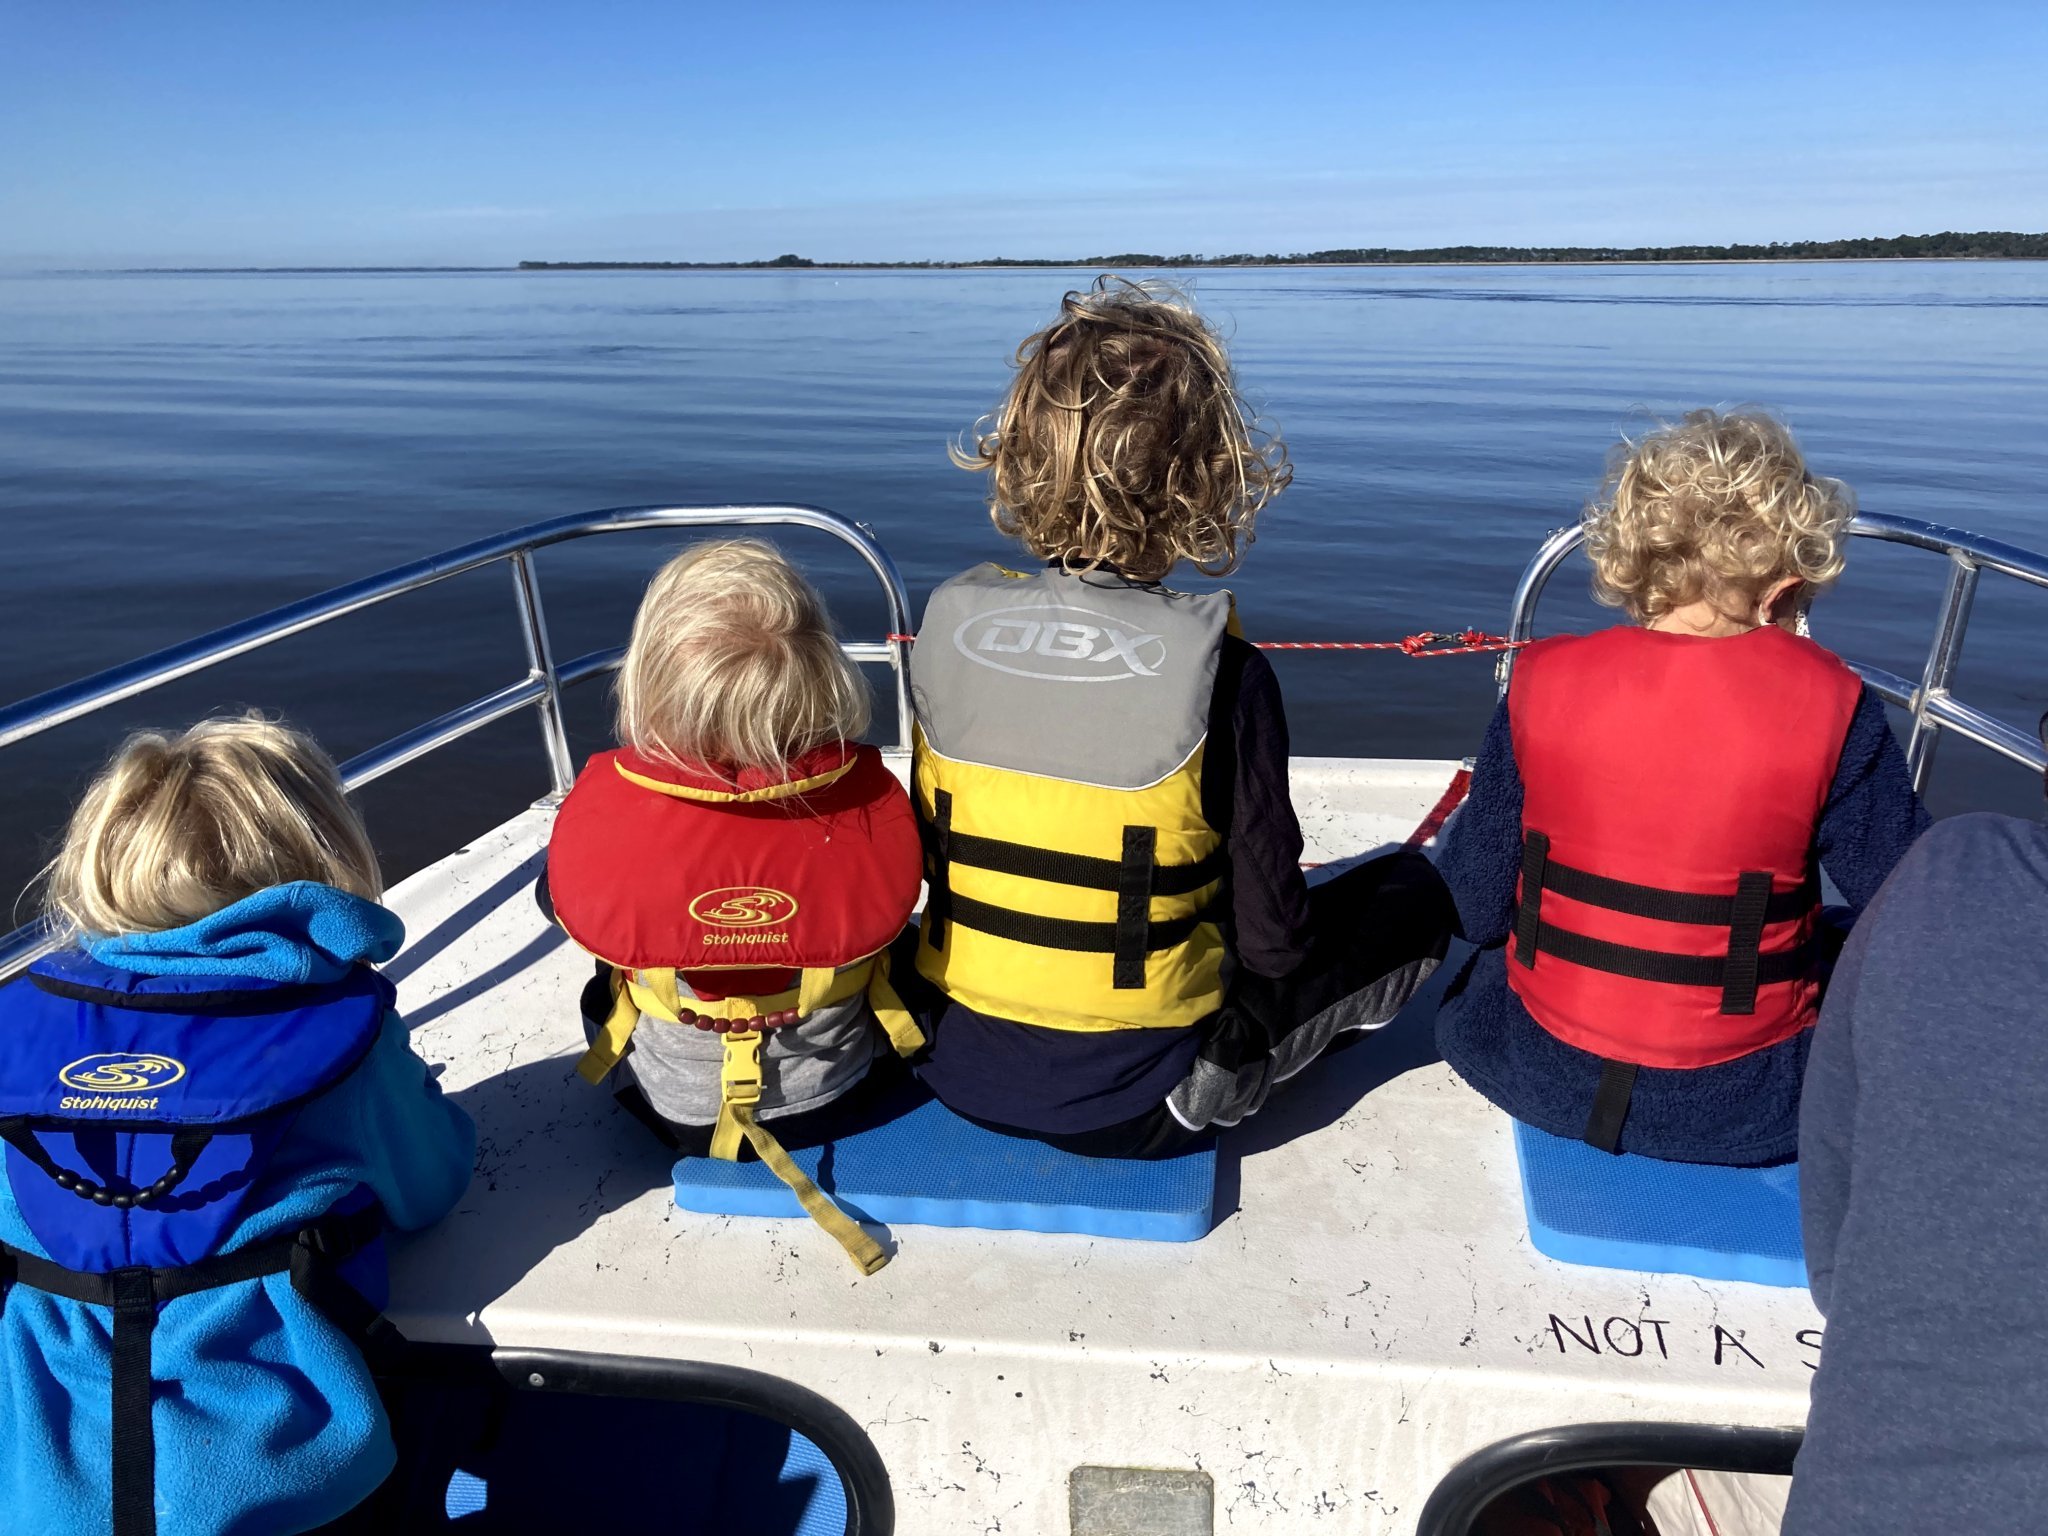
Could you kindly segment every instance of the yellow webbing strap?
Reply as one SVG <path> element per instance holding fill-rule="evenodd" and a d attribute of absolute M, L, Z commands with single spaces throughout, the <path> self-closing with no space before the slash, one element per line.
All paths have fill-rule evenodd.
<path fill-rule="evenodd" d="M 899 1056 L 908 1057 L 925 1046 L 926 1039 L 911 1012 L 905 1007 L 890 978 L 888 953 L 884 952 L 877 959 L 868 988 L 868 999 L 873 1013 Z"/>
<path fill-rule="evenodd" d="M 750 1119 L 762 1087 L 761 1053 L 763 1041 L 760 1031 L 748 1030 L 725 1035 L 721 1072 L 721 1106 L 709 1147 L 709 1155 L 718 1160 L 737 1161 L 743 1133 L 739 1122 L 742 1110 Z"/>
<path fill-rule="evenodd" d="M 722 1103 L 710 1146 L 711 1157 L 736 1162 L 742 1137 L 752 1146 L 758 1158 L 795 1194 L 805 1211 L 838 1242 L 863 1275 L 872 1275 L 888 1262 L 888 1254 L 861 1227 L 830 1201 L 753 1114 L 761 1089 L 761 1033 L 749 1030 L 727 1034 L 721 1075 Z"/>
<path fill-rule="evenodd" d="M 831 1001 L 841 1000 L 861 990 L 859 984 L 835 999 L 832 995 L 839 985 L 840 974 L 834 967 L 805 968 L 801 971 L 795 1006 L 800 1016 L 807 1017 Z"/>
<path fill-rule="evenodd" d="M 609 1018 L 577 1065 L 578 1075 L 592 1085 L 600 1084 L 624 1055 L 640 1016 L 640 1010 L 620 971 L 614 967 L 611 974 L 613 1005 Z"/>

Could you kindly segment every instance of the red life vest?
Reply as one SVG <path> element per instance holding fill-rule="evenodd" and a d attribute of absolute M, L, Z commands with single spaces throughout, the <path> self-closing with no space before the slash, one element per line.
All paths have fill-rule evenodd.
<path fill-rule="evenodd" d="M 1508 979 L 1533 1018 L 1556 1038 L 1615 1064 L 1696 1069 L 1731 1060 L 1788 1039 L 1814 1022 L 1820 990 L 1809 954 L 1819 901 L 1811 845 L 1862 685 L 1851 668 L 1812 641 L 1766 626 L 1739 636 L 1709 639 L 1627 627 L 1540 642 L 1520 653 L 1508 699 L 1515 759 L 1524 785 L 1524 851 Z"/>
<path fill-rule="evenodd" d="M 837 969 L 882 950 L 902 931 L 915 905 L 921 881 L 921 846 L 908 796 L 873 747 L 834 743 L 806 754 L 779 776 L 743 770 L 737 780 L 651 761 L 626 748 L 593 756 L 558 812 L 549 847 L 549 890 L 561 925 L 581 947 L 621 969 L 682 971 L 700 999 L 779 993 L 804 969 Z"/>
<path fill-rule="evenodd" d="M 642 1017 L 718 1030 L 723 1042 L 720 1112 L 709 1144 L 711 1157 L 734 1161 L 747 1143 L 866 1274 L 888 1262 L 885 1251 L 820 1191 L 755 1115 L 763 1083 L 763 1034 L 864 994 L 895 1048 L 907 1056 L 924 1039 L 887 982 L 885 948 L 903 931 L 920 891 L 922 851 L 910 799 L 873 747 L 835 743 L 805 754 L 778 774 L 742 770 L 736 778 L 654 762 L 626 748 L 593 756 L 559 810 L 549 845 L 549 888 L 557 919 L 578 945 L 613 966 L 613 1010 L 577 1069 L 588 1082 L 600 1083 L 623 1056 Z"/>

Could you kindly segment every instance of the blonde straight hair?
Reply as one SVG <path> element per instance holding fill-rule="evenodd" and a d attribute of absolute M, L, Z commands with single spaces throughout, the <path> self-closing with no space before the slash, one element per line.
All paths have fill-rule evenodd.
<path fill-rule="evenodd" d="M 822 597 L 774 547 L 757 539 L 699 543 L 671 559 L 651 580 L 635 619 L 617 690 L 617 733 L 621 743 L 656 761 L 692 768 L 778 770 L 815 746 L 857 738 L 869 723 L 871 704 L 865 681 L 840 647 Z"/>
<path fill-rule="evenodd" d="M 302 880 L 323 883 L 375 902 L 383 889 L 375 853 L 330 757 L 307 735 L 253 714 L 205 719 L 177 737 L 148 731 L 131 737 L 92 783 L 70 819 L 61 850 L 46 872 L 46 913 L 62 927 L 96 936 L 162 931 L 197 921 L 265 888 Z"/>

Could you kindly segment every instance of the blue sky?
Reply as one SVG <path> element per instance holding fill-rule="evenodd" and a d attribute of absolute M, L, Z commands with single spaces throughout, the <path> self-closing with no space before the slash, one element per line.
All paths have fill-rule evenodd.
<path fill-rule="evenodd" d="M 1125 4 L 643 3 L 639 0 L 261 0 L 0 0 L 0 265 L 501 263 L 530 258 L 735 259 L 795 251 L 818 258 L 893 259 L 1487 243 L 1717 242 L 2048 225 L 2048 4 L 1573 3 Z"/>

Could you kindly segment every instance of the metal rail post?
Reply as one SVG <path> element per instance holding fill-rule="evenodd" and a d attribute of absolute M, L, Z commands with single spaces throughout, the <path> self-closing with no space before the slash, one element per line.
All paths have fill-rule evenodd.
<path fill-rule="evenodd" d="M 509 557 L 532 680 L 539 682 L 543 691 L 535 702 L 548 760 L 552 792 L 557 795 L 566 794 L 574 782 L 574 773 L 561 706 L 561 691 L 539 589 L 532 551 L 521 548 Z"/>
<path fill-rule="evenodd" d="M 1526 642 L 1532 639 L 1536 607 L 1553 574 L 1566 558 L 1584 542 L 1584 528 L 1579 523 L 1551 531 L 1521 576 L 1513 600 L 1508 636 L 1509 640 Z M 1501 653 L 1495 668 L 1498 691 L 1504 697 L 1511 681 L 1516 650 L 1510 649 Z"/>
<path fill-rule="evenodd" d="M 859 522 L 854 525 L 867 539 L 867 544 L 854 546 L 882 584 L 888 606 L 890 633 L 906 635 L 912 633 L 912 621 L 901 576 L 892 559 L 867 522 Z M 886 660 L 891 667 L 897 713 L 899 751 L 908 754 L 912 749 L 914 719 L 909 680 L 910 642 L 893 640 L 886 641 L 880 660 Z"/>
<path fill-rule="evenodd" d="M 1981 568 L 1958 551 L 1951 554 L 1952 565 L 1936 631 L 1919 686 L 1913 697 L 1907 755 L 1910 776 L 1915 792 L 1924 793 L 1942 727 L 1939 718 L 1930 718 L 1929 709 L 1934 700 L 1948 698 L 1959 664 Z"/>

